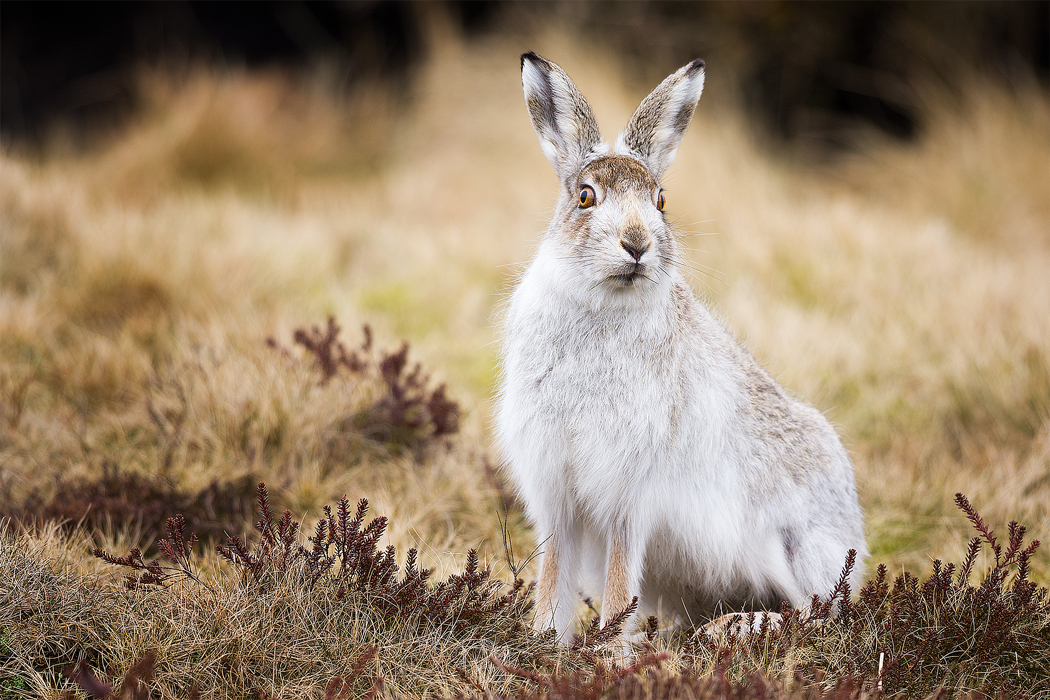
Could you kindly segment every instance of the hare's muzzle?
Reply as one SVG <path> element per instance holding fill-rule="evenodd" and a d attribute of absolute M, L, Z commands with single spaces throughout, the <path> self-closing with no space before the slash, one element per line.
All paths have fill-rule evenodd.
<path fill-rule="evenodd" d="M 640 262 L 642 257 L 652 246 L 652 239 L 645 227 L 640 222 L 630 222 L 622 231 L 620 237 L 620 246 L 632 257 L 635 262 Z"/>

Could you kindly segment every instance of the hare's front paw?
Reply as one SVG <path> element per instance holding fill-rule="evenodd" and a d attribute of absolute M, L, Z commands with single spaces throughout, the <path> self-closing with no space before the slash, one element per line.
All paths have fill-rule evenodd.
<path fill-rule="evenodd" d="M 544 633 L 556 628 L 555 626 L 552 614 L 540 614 L 538 611 L 534 618 L 532 627 L 534 632 L 540 633 Z"/>
<path fill-rule="evenodd" d="M 626 634 L 622 634 L 615 639 L 606 643 L 601 647 L 608 660 L 620 667 L 625 667 L 630 664 L 634 656 L 634 647 L 631 641 Z"/>

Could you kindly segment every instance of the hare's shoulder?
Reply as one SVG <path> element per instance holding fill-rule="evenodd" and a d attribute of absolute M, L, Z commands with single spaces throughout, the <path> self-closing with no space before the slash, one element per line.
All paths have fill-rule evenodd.
<path fill-rule="evenodd" d="M 692 336 L 690 344 L 697 349 L 708 372 L 717 367 L 723 380 L 728 382 L 729 393 L 734 394 L 738 420 L 733 423 L 741 428 L 746 449 L 762 463 L 783 465 L 792 481 L 802 484 L 818 474 L 850 468 L 848 457 L 833 428 L 823 414 L 812 405 L 794 396 L 773 378 L 744 344 L 737 340 L 725 323 L 693 296 L 684 284 L 674 288 L 678 322 L 686 329 L 684 334 Z"/>
<path fill-rule="evenodd" d="M 847 454 L 829 421 L 817 408 L 805 401 L 792 395 L 773 378 L 744 347 L 739 346 L 738 362 L 742 402 L 741 423 L 745 429 L 750 452 L 764 463 L 778 466 L 793 483 L 801 485 L 851 468 Z"/>

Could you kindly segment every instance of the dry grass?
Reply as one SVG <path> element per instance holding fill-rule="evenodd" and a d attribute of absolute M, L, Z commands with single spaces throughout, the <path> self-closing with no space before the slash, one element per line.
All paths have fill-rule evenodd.
<path fill-rule="evenodd" d="M 514 679 L 499 677 L 485 659 L 494 650 L 513 664 L 540 652 L 554 655 L 553 640 L 519 634 L 514 647 L 492 641 L 487 635 L 473 640 L 423 620 L 386 616 L 350 596 L 338 602 L 329 590 L 306 591 L 293 576 L 282 577 L 272 586 L 240 585 L 227 577 L 218 590 L 186 585 L 163 591 L 129 593 L 118 588 L 84 585 L 83 570 L 55 567 L 47 561 L 78 560 L 85 540 L 75 537 L 63 541 L 53 529 L 15 546 L 6 532 L 0 568 L 7 575 L 0 591 L 6 610 L 4 624 L 13 624 L 4 640 L 4 696 L 53 697 L 57 686 L 69 686 L 60 671 L 85 658 L 92 667 L 122 674 L 147 650 L 157 650 L 160 661 L 152 691 L 165 698 L 186 698 L 194 684 L 205 696 L 318 697 L 334 676 L 347 674 L 367 655 L 371 656 L 353 686 L 358 697 L 382 676 L 386 691 L 394 697 L 452 694 L 464 685 L 451 669 L 463 668 L 492 683 L 493 691 L 506 690 Z M 215 583 L 223 577 L 202 559 L 204 580 Z M 11 676 L 23 679 L 21 684 L 10 683 Z M 383 653 L 369 655 L 374 645 Z"/>
<path fill-rule="evenodd" d="M 341 494 L 364 496 L 391 521 L 386 539 L 401 551 L 420 546 L 422 562 L 443 576 L 462 567 L 466 550 L 477 547 L 502 573 L 498 494 L 482 465 L 494 457 L 485 431 L 495 370 L 498 307 L 542 230 L 555 193 L 555 180 L 537 145 L 520 96 L 516 55 L 528 47 L 554 58 L 573 75 L 611 136 L 649 86 L 622 85 L 614 58 L 553 35 L 520 45 L 508 40 L 462 44 L 448 36 L 436 44 L 409 108 L 372 91 L 337 98 L 281 74 L 198 73 L 144 79 L 145 110 L 126 132 L 86 153 L 32 157 L 4 152 L 0 169 L 0 491 L 12 503 L 63 478 L 93 477 L 108 463 L 196 492 L 213 481 L 251 474 L 271 484 L 288 507 L 310 519 Z M 772 157 L 753 141 L 727 91 L 713 80 L 667 180 L 668 208 L 692 251 L 695 286 L 785 385 L 830 414 L 854 455 L 873 562 L 924 573 L 933 557 L 959 559 L 968 526 L 952 504 L 955 491 L 965 492 L 991 523 L 1022 520 L 1035 538 L 1050 538 L 1050 102 L 1038 89 L 1010 93 L 975 80 L 960 99 L 929 93 L 929 133 L 915 146 L 872 142 L 861 154 L 817 170 Z M 16 534 L 9 528 L 1 550 L 7 566 L 40 572 L 44 560 L 56 567 L 46 589 L 87 615 L 73 635 L 79 644 L 106 651 L 106 663 L 123 669 L 152 644 L 184 680 L 163 680 L 163 694 L 181 692 L 198 667 L 217 674 L 211 650 L 292 634 L 295 655 L 287 664 L 314 664 L 309 674 L 273 679 L 264 692 L 319 697 L 326 674 L 345 673 L 369 638 L 361 621 L 347 619 L 345 633 L 277 594 L 263 611 L 256 601 L 198 596 L 81 599 L 80 578 L 117 575 L 88 554 L 90 542 L 120 550 L 157 534 L 117 527 L 101 532 Z M 466 409 L 459 438 L 417 453 L 389 449 L 345 422 L 379 390 L 373 381 L 319 383 L 302 356 L 285 357 L 265 344 L 269 335 L 290 346 L 293 328 L 330 316 L 351 330 L 368 320 L 385 348 L 404 338 Z M 404 660 L 391 694 L 470 690 L 458 677 L 442 674 L 457 646 L 395 633 L 382 643 Z M 33 696 L 55 696 L 60 675 L 24 668 Z M 533 547 L 526 524 L 511 511 L 511 531 L 521 555 Z M 1031 562 L 1035 581 L 1050 581 L 1050 546 Z M 155 606 L 149 626 L 129 626 L 129 606 Z M 216 638 L 215 621 L 236 618 L 242 639 Z M 475 679 L 502 683 L 490 666 L 478 662 Z M 47 644 L 48 619 L 39 619 L 40 644 Z M 170 643 L 174 628 L 196 643 Z"/>

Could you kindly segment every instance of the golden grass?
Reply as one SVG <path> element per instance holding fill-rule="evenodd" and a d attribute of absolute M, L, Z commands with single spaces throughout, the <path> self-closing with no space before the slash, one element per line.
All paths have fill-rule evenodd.
<path fill-rule="evenodd" d="M 498 308 L 542 231 L 555 195 L 555 179 L 536 143 L 520 94 L 517 53 L 530 47 L 558 61 L 576 79 L 611 138 L 648 87 L 622 84 L 615 58 L 554 35 L 520 47 L 508 40 L 437 42 L 409 104 L 370 90 L 341 97 L 278 74 L 196 71 L 178 78 L 152 75 L 142 83 L 147 108 L 125 132 L 86 153 L 34 157 L 4 152 L 0 174 L 0 484 L 15 500 L 64 476 L 97 473 L 107 461 L 194 488 L 251 471 L 280 491 L 297 514 L 310 514 L 341 495 L 364 496 L 392 522 L 386 538 L 402 551 L 419 546 L 424 564 L 447 574 L 473 546 L 500 568 L 498 497 L 481 464 L 494 456 L 486 430 L 495 375 Z M 729 94 L 714 80 L 667 179 L 668 210 L 691 249 L 694 285 L 782 383 L 829 414 L 854 456 L 873 561 L 921 573 L 934 557 L 960 559 L 968 526 L 951 501 L 962 490 L 992 524 L 1017 519 L 1045 541 L 1050 535 L 1050 102 L 1038 89 L 1010 92 L 976 80 L 957 98 L 930 92 L 927 134 L 914 146 L 873 141 L 862 153 L 817 169 L 772 156 L 753 139 Z M 268 335 L 288 344 L 294 327 L 319 322 L 336 315 L 351 342 L 361 321 L 370 321 L 385 347 L 404 336 L 467 410 L 460 439 L 420 460 L 365 444 L 339 448 L 340 421 L 369 388 L 343 382 L 318 387 L 310 369 L 267 348 Z M 87 576 L 109 571 L 90 558 L 82 536 L 66 539 L 49 529 L 45 551 Z M 533 547 L 526 524 L 512 513 L 512 533 L 522 555 Z M 1050 580 L 1050 546 L 1033 561 L 1035 581 Z M 404 693 L 462 688 L 453 684 L 404 686 Z M 151 420 L 147 402 L 165 419 Z"/>

